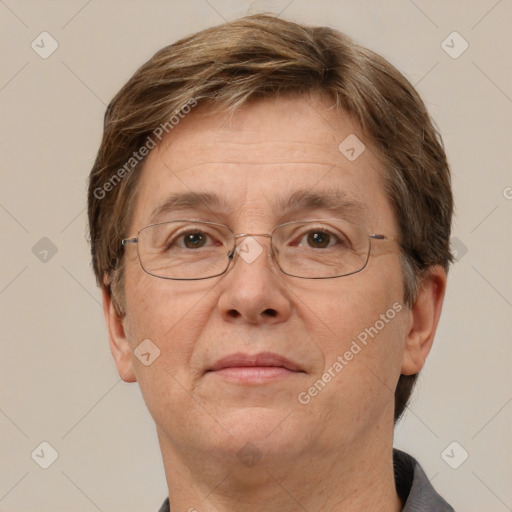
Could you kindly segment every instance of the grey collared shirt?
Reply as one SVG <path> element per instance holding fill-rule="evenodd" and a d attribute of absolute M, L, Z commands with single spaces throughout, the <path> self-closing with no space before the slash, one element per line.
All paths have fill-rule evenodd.
<path fill-rule="evenodd" d="M 454 512 L 454 509 L 435 491 L 426 475 L 418 462 L 413 457 L 402 451 L 394 449 L 393 454 L 394 463 L 395 481 L 397 492 L 404 504 L 402 512 Z"/>
<path fill-rule="evenodd" d="M 423 470 L 419 464 L 413 457 L 402 451 L 394 449 L 393 453 L 395 480 L 397 492 L 404 504 L 402 512 L 454 512 L 453 508 L 435 491 Z M 167 498 L 158 512 L 170 512 L 169 501 Z"/>

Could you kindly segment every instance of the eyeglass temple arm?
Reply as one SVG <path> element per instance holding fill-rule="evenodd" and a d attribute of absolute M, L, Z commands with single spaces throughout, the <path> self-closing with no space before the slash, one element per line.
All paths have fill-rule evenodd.
<path fill-rule="evenodd" d="M 132 238 L 124 239 L 121 241 L 123 247 L 130 243 L 134 244 L 138 243 L 138 238 L 136 237 Z"/>
<path fill-rule="evenodd" d="M 399 236 L 393 235 L 374 234 L 370 234 L 369 237 L 369 238 L 377 240 L 391 240 L 395 241 L 399 240 Z"/>

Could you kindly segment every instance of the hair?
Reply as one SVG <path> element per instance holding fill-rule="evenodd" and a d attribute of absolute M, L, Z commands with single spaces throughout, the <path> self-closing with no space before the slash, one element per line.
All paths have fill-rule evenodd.
<path fill-rule="evenodd" d="M 209 105 L 231 112 L 253 100 L 290 95 L 317 93 L 331 97 L 336 108 L 356 120 L 363 133 L 377 150 L 384 169 L 385 187 L 399 225 L 404 295 L 404 304 L 410 307 L 414 304 L 422 276 L 433 266 L 440 265 L 447 271 L 452 258 L 449 245 L 453 204 L 449 169 L 441 138 L 420 97 L 408 80 L 383 57 L 357 44 L 346 35 L 332 28 L 304 26 L 269 15 L 261 14 L 245 17 L 198 32 L 163 48 L 137 70 L 111 101 L 105 113 L 103 137 L 89 179 L 88 212 L 93 269 L 98 283 L 110 293 L 119 315 L 125 315 L 122 238 L 126 237 L 136 195 L 138 178 L 145 161 L 143 147 L 148 148 L 158 127 L 168 132 L 178 115 L 189 105 Z M 395 393 L 395 421 L 403 414 L 418 374 L 400 375 Z"/>

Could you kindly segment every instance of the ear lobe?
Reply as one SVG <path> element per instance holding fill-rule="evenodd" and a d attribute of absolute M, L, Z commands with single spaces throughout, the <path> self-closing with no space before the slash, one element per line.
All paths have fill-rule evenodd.
<path fill-rule="evenodd" d="M 106 286 L 102 286 L 103 309 L 109 335 L 109 341 L 111 352 L 114 358 L 117 369 L 120 376 L 125 382 L 136 382 L 136 378 L 133 366 L 132 353 L 131 347 L 126 335 L 123 319 L 116 309 L 110 292 Z"/>
<path fill-rule="evenodd" d="M 405 375 L 412 375 L 418 373 L 423 367 L 431 349 L 441 313 L 446 287 L 447 276 L 445 271 L 441 266 L 437 265 L 430 268 L 421 279 L 419 286 L 417 299 L 411 310 L 411 323 L 405 347 L 401 373 Z"/>

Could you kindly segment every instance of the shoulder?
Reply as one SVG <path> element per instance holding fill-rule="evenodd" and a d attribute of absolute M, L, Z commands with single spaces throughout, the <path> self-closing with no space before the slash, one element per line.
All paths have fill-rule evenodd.
<path fill-rule="evenodd" d="M 402 512 L 454 512 L 454 509 L 436 492 L 419 463 L 413 457 L 406 453 L 396 449 L 393 449 L 393 458 L 396 489 L 404 505 Z"/>

